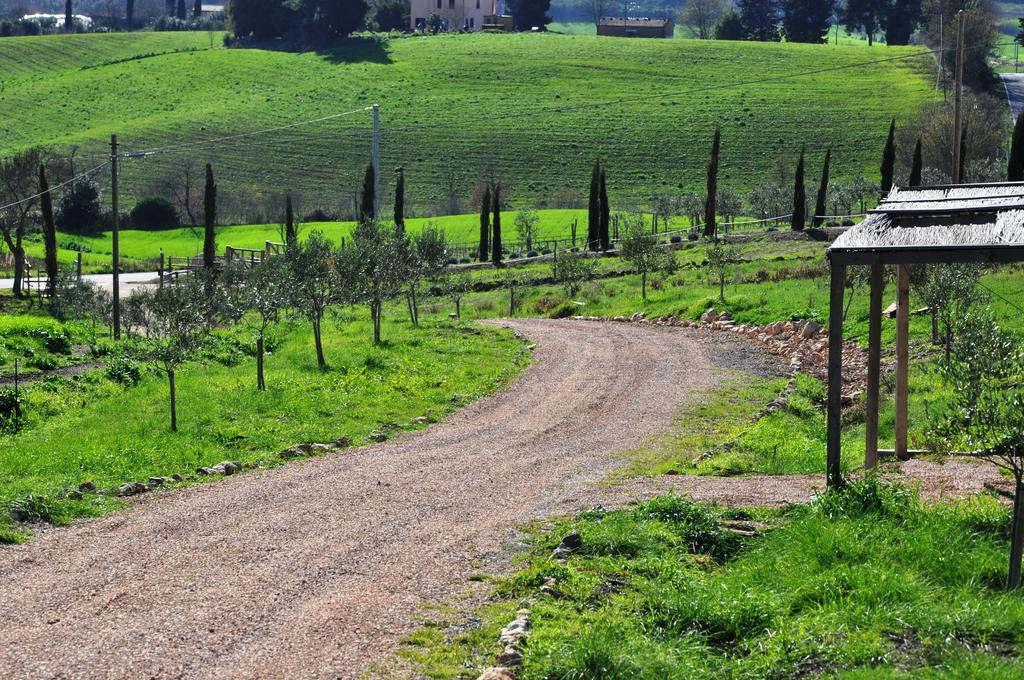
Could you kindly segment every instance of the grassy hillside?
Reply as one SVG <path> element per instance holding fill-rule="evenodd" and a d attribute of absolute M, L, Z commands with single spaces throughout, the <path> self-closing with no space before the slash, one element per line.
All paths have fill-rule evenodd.
<path fill-rule="evenodd" d="M 723 126 L 722 182 L 740 188 L 752 185 L 775 166 L 780 153 L 792 159 L 806 143 L 814 167 L 828 144 L 834 146 L 837 175 L 874 174 L 888 119 L 905 117 L 934 95 L 926 58 L 911 48 L 890 48 L 869 54 L 860 48 L 677 40 L 626 40 L 564 35 L 460 35 L 355 41 L 328 53 L 209 49 L 210 36 L 204 34 L 107 35 L 0 40 L 0 64 L 17 60 L 17 68 L 0 89 L 0 154 L 34 145 L 78 145 L 82 163 L 100 162 L 110 133 L 117 132 L 125 148 L 140 149 L 187 143 L 381 104 L 383 168 L 387 181 L 399 165 L 409 174 L 409 199 L 419 210 L 435 210 L 446 202 L 450 187 L 465 209 L 474 180 L 492 174 L 506 182 L 512 202 L 536 202 L 568 187 L 585 193 L 591 164 L 596 155 L 608 160 L 612 199 L 644 201 L 656 192 L 700 185 L 714 125 Z M 289 188 L 303 196 L 302 206 L 347 207 L 370 151 L 370 114 L 362 112 L 314 125 L 212 145 L 203 144 L 123 163 L 123 184 L 127 199 L 147 194 L 154 179 L 171 174 L 182 159 L 215 162 L 221 194 L 256 204 Z M 773 78 L 828 67 L 845 67 L 838 72 L 717 89 L 721 85 Z M 903 55 L 913 58 L 864 66 L 863 62 Z"/>

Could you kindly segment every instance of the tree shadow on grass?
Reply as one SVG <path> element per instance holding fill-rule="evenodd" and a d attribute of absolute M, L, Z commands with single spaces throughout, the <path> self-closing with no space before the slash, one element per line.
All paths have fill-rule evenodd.
<path fill-rule="evenodd" d="M 392 63 L 388 49 L 388 39 L 381 37 L 361 37 L 348 38 L 327 43 L 302 43 L 284 40 L 243 43 L 240 47 L 294 53 L 313 53 L 330 64 L 369 63 L 388 64 Z"/>

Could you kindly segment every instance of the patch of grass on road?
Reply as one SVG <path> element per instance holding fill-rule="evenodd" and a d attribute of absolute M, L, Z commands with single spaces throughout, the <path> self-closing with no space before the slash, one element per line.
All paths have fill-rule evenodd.
<path fill-rule="evenodd" d="M 0 541 L 13 539 L 8 508 L 30 496 L 41 498 L 41 519 L 61 522 L 110 507 L 110 501 L 92 496 L 77 500 L 62 498 L 62 492 L 88 480 L 105 490 L 127 481 L 146 481 L 147 477 L 185 473 L 229 459 L 244 463 L 275 462 L 277 453 L 299 442 L 330 442 L 347 435 L 355 445 L 364 443 L 371 432 L 391 423 L 405 429 L 411 419 L 427 414 L 432 421 L 506 384 L 526 361 L 521 342 L 506 330 L 430 322 L 417 329 L 399 320 L 386 324 L 384 345 L 372 347 L 369 323 L 362 309 L 344 313 L 325 329 L 324 340 L 330 371 L 317 371 L 310 330 L 303 324 L 278 334 L 266 363 L 268 392 L 256 392 L 254 359 L 226 345 L 204 362 L 191 364 L 178 373 L 179 433 L 169 432 L 166 378 L 147 374 L 136 387 L 100 389 L 113 384 L 106 378 L 85 375 L 69 384 L 51 386 L 66 396 L 92 381 L 100 386 L 62 402 L 63 410 L 17 435 L 0 435 Z"/>
<path fill-rule="evenodd" d="M 1002 591 L 1008 552 L 1009 514 L 990 497 L 953 505 L 924 506 L 902 487 L 882 486 L 870 479 L 841 494 L 827 494 L 812 505 L 780 511 L 720 511 L 677 496 L 660 497 L 631 509 L 608 512 L 592 511 L 536 534 L 534 545 L 515 574 L 499 579 L 493 603 L 473 614 L 480 619 L 473 627 L 461 628 L 459 620 L 439 621 L 408 650 L 429 678 L 471 678 L 499 652 L 496 630 L 511 620 L 524 599 L 533 595 L 530 614 L 532 625 L 518 678 L 631 679 L 804 677 L 1019 677 L 1024 671 L 1024 599 Z M 583 546 L 563 564 L 548 559 L 557 543 L 570 529 L 579 531 Z M 729 520 L 756 527 L 759 536 L 738 536 L 722 527 Z M 548 578 L 556 579 L 554 594 L 536 594 Z"/>

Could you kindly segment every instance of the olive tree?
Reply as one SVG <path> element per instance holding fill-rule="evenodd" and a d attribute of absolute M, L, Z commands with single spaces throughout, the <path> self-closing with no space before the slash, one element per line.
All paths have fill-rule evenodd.
<path fill-rule="evenodd" d="M 469 274 L 463 272 L 458 273 L 453 273 L 445 277 L 443 289 L 445 294 L 454 302 L 456 318 L 461 320 L 461 301 L 468 293 L 472 291 L 472 280 Z"/>
<path fill-rule="evenodd" d="M 229 297 L 233 300 L 232 310 L 244 326 L 252 332 L 256 343 L 257 391 L 266 391 L 266 385 L 264 369 L 266 332 L 274 325 L 278 323 L 290 300 L 288 261 L 282 257 L 270 257 L 253 266 L 241 265 L 228 271 L 225 278 L 230 287 Z"/>
<path fill-rule="evenodd" d="M 988 310 L 976 310 L 967 314 L 958 325 L 956 337 L 950 349 L 950 357 L 939 369 L 946 383 L 952 387 L 942 415 L 936 428 L 937 433 L 951 439 L 951 444 L 965 446 L 968 452 L 991 463 L 1012 475 L 1014 482 L 1014 498 L 1010 539 L 1011 543 L 1007 585 L 1008 591 L 1021 586 L 1021 560 L 1024 553 L 1024 425 L 1024 343 L 1000 328 Z"/>
<path fill-rule="evenodd" d="M 597 258 L 590 258 L 585 253 L 568 253 L 556 254 L 552 262 L 552 273 L 554 280 L 563 285 L 568 295 L 572 297 L 577 295 L 584 283 L 594 278 L 598 262 Z"/>
<path fill-rule="evenodd" d="M 675 254 L 669 249 L 659 247 L 658 236 L 648 233 L 644 226 L 642 215 L 624 215 L 623 226 L 619 247 L 621 256 L 629 262 L 634 272 L 641 276 L 641 298 L 646 301 L 647 279 L 649 273 L 661 271 L 669 272 L 674 270 L 676 266 Z"/>
<path fill-rule="evenodd" d="M 401 248 L 407 257 L 405 278 L 410 320 L 416 326 L 419 321 L 417 292 L 422 279 L 436 277 L 444 271 L 448 258 L 448 250 L 444 232 L 433 225 L 429 225 L 418 234 L 410 238 L 399 228 L 397 235 L 406 241 Z"/>
<path fill-rule="evenodd" d="M 539 219 L 537 211 L 530 208 L 523 208 L 517 212 L 515 220 L 515 226 L 519 240 L 525 244 L 525 255 L 533 250 L 533 238 Z"/>
<path fill-rule="evenodd" d="M 384 303 L 400 294 L 407 282 L 409 271 L 409 242 L 393 225 L 384 225 L 375 221 L 364 221 L 356 226 L 348 245 L 337 254 L 336 263 L 338 287 L 342 301 L 352 304 L 368 304 L 373 325 L 373 342 L 378 345 L 381 341 L 381 323 Z"/>
<path fill-rule="evenodd" d="M 188 276 L 179 282 L 156 289 L 135 289 L 126 303 L 125 310 L 129 328 L 136 329 L 143 337 L 132 344 L 132 354 L 140 360 L 148 362 L 166 375 L 169 391 L 170 430 L 177 432 L 177 415 L 176 370 L 193 356 L 207 336 L 207 322 L 209 306 L 205 301 L 209 299 L 207 283 L 201 276 Z"/>
<path fill-rule="evenodd" d="M 310 321 L 312 325 L 318 366 L 322 370 L 326 370 L 327 365 L 323 350 L 321 329 L 324 315 L 329 306 L 338 301 L 338 287 L 333 265 L 335 251 L 331 243 L 319 232 L 312 232 L 304 243 L 297 242 L 286 250 L 287 273 L 290 279 L 290 305 L 297 315 Z"/>
<path fill-rule="evenodd" d="M 937 344 L 941 340 L 945 348 L 945 356 L 949 359 L 954 333 L 959 322 L 971 308 L 988 302 L 988 297 L 985 291 L 979 287 L 980 278 L 984 271 L 982 266 L 975 264 L 940 264 L 926 267 L 918 287 L 918 293 L 929 309 L 932 319 L 933 342 Z"/>
<path fill-rule="evenodd" d="M 725 302 L 724 288 L 726 279 L 740 260 L 738 247 L 720 240 L 715 240 L 708 244 L 705 252 L 706 258 L 705 265 L 710 276 L 718 280 L 719 288 L 719 298 L 721 302 Z"/>

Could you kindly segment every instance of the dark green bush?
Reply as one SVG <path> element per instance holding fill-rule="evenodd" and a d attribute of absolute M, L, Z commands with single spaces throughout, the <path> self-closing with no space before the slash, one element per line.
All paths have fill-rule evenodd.
<path fill-rule="evenodd" d="M 171 228 L 179 226 L 180 218 L 176 209 L 165 198 L 153 197 L 140 200 L 131 211 L 129 219 L 132 227 L 139 229 L 150 229 Z"/>

